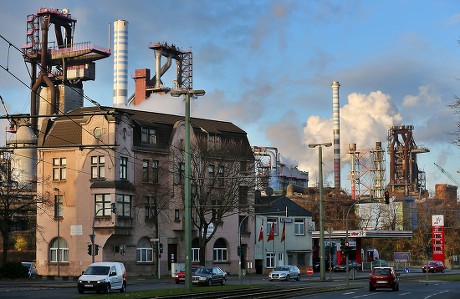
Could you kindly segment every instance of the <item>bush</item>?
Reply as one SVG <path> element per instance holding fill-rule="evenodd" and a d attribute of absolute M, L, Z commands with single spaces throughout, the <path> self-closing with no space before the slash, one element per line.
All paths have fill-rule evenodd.
<path fill-rule="evenodd" d="M 27 277 L 28 272 L 27 268 L 22 266 L 20 262 L 10 262 L 6 264 L 0 269 L 0 273 L 1 277 L 6 278 L 22 278 Z"/>

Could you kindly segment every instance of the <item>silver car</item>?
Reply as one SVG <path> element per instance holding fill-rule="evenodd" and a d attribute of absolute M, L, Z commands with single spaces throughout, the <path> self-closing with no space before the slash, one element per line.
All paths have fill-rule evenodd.
<path fill-rule="evenodd" d="M 283 266 L 279 266 L 274 268 L 272 272 L 269 275 L 269 281 L 278 280 L 283 280 L 287 281 L 291 279 L 294 279 L 298 281 L 300 280 L 300 270 L 297 266 L 289 265 L 285 265 Z"/>

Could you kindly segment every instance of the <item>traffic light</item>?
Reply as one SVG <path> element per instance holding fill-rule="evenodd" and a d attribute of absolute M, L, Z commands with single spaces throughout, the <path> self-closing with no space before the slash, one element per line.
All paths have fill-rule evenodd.
<path fill-rule="evenodd" d="M 237 252 L 238 256 L 241 256 L 241 246 L 238 246 L 237 248 Z"/>
<path fill-rule="evenodd" d="M 384 195 L 385 199 L 385 203 L 388 204 L 389 204 L 390 196 L 389 191 L 385 191 Z"/>
<path fill-rule="evenodd" d="M 94 255 L 98 255 L 99 247 L 100 246 L 96 244 L 94 245 L 95 247 L 95 251 Z"/>
<path fill-rule="evenodd" d="M 89 244 L 88 247 L 88 253 L 91 257 L 92 255 L 92 244 Z"/>
<path fill-rule="evenodd" d="M 159 243 L 159 250 L 160 254 L 163 253 L 163 244 L 161 243 Z"/>

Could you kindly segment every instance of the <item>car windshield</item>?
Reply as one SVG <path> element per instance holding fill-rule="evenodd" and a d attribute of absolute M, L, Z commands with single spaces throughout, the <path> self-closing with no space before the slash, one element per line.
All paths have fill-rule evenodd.
<path fill-rule="evenodd" d="M 105 266 L 91 266 L 87 268 L 87 269 L 84 273 L 84 274 L 89 275 L 108 275 L 110 268 L 111 267 Z"/>
<path fill-rule="evenodd" d="M 285 267 L 279 266 L 280 267 L 276 267 L 275 266 L 274 271 L 289 271 L 289 267 Z"/>
<path fill-rule="evenodd" d="M 212 274 L 212 269 L 206 268 L 200 268 L 196 270 L 195 273 L 198 274 Z"/>

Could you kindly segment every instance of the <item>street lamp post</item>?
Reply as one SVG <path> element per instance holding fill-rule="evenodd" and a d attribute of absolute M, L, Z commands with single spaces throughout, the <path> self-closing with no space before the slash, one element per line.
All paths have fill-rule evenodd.
<path fill-rule="evenodd" d="M 240 221 L 239 225 L 238 234 L 238 239 L 239 257 L 239 269 L 238 273 L 240 281 L 240 284 L 242 284 L 242 271 L 241 267 L 242 261 L 242 255 L 243 249 L 242 251 L 241 233 L 241 226 L 244 221 L 250 216 L 248 215 L 247 215 Z"/>
<path fill-rule="evenodd" d="M 311 144 L 307 145 L 311 148 L 318 147 L 319 151 L 319 184 L 320 206 L 320 280 L 323 281 L 325 280 L 325 269 L 324 246 L 324 210 L 323 187 L 323 182 L 322 159 L 322 147 L 329 147 L 333 144 L 329 142 L 330 143 Z"/>
<path fill-rule="evenodd" d="M 192 232 L 191 215 L 191 185 L 190 174 L 191 174 L 190 151 L 190 95 L 196 97 L 205 95 L 205 90 L 179 89 L 181 90 L 173 90 L 169 93 L 175 98 L 185 94 L 185 183 L 184 189 L 185 197 L 184 201 L 185 216 L 184 234 L 185 252 L 185 288 L 190 292 L 192 291 L 191 254 L 192 254 L 191 245 Z"/>

